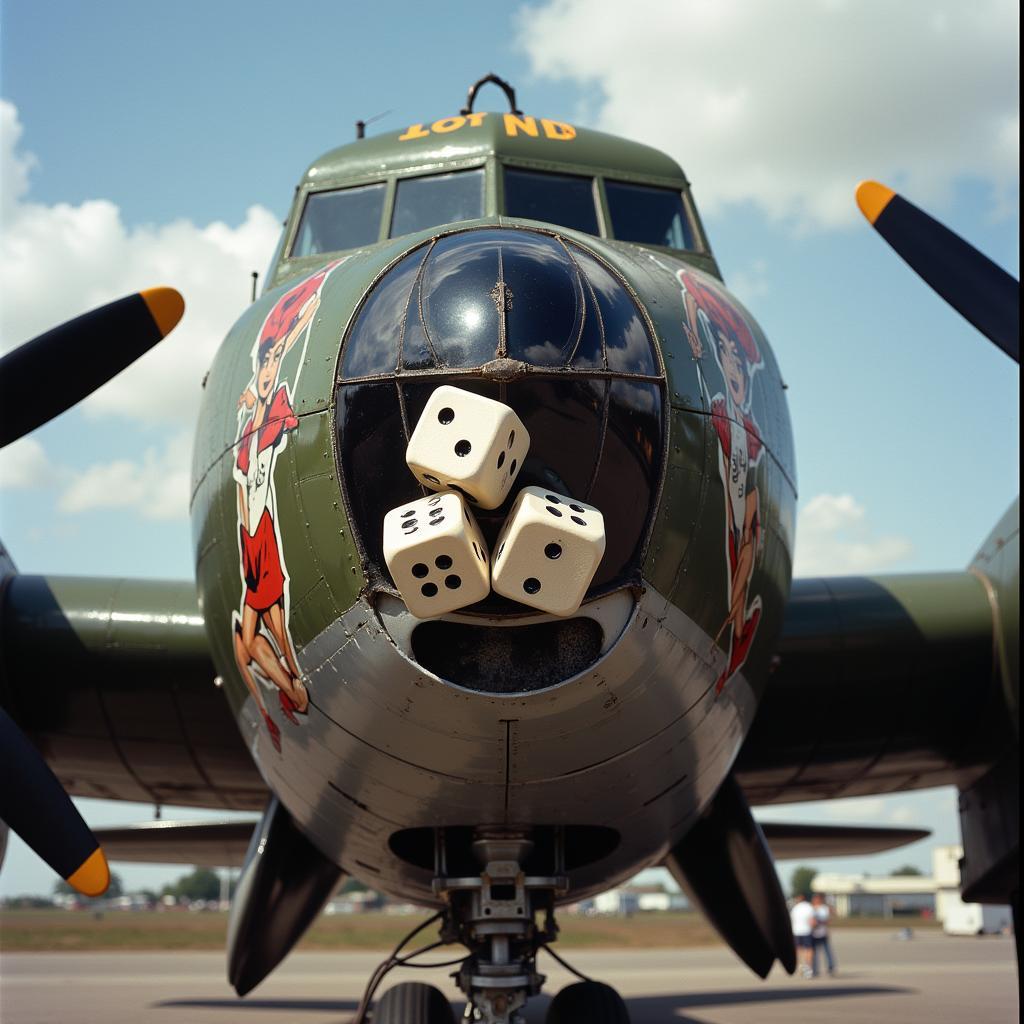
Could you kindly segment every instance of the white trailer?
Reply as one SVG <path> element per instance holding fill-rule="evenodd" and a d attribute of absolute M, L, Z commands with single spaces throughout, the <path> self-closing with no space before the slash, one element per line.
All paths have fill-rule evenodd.
<path fill-rule="evenodd" d="M 954 900 L 946 900 L 943 928 L 946 934 L 955 935 L 975 935 L 1000 933 L 1010 928 L 1012 920 L 1010 907 L 1006 905 L 986 905 L 974 903 L 965 903 L 958 899 Z"/>

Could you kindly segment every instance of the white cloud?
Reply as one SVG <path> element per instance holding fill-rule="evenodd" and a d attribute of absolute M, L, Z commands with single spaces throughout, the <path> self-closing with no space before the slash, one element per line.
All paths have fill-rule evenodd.
<path fill-rule="evenodd" d="M 6 490 L 21 490 L 45 487 L 54 481 L 57 471 L 49 459 L 42 445 L 34 438 L 24 437 L 0 450 L 0 484 Z"/>
<path fill-rule="evenodd" d="M 89 465 L 83 471 L 71 474 L 71 480 L 58 500 L 58 511 L 71 515 L 97 509 L 133 509 L 146 519 L 155 520 L 186 519 L 188 514 L 191 440 L 188 432 L 173 435 L 162 447 L 148 447 L 140 461 L 121 459 Z"/>
<path fill-rule="evenodd" d="M 0 218 L 5 224 L 9 218 L 9 214 L 28 190 L 29 174 L 35 161 L 31 155 L 18 152 L 18 146 L 23 130 L 15 107 L 7 101 L 0 99 Z"/>
<path fill-rule="evenodd" d="M 948 801 L 940 790 L 925 793 L 917 792 L 883 796 L 855 797 L 808 803 L 757 808 L 756 818 L 763 821 L 823 822 L 856 825 L 865 823 L 897 826 L 918 824 L 934 817 L 949 813 Z"/>
<path fill-rule="evenodd" d="M 957 809 L 956 792 L 951 787 L 926 791 L 914 791 L 882 797 L 860 797 L 835 800 L 820 804 L 822 818 L 838 823 L 871 823 L 896 827 L 903 826 L 936 828 L 935 822 L 945 820 L 955 820 Z"/>
<path fill-rule="evenodd" d="M 767 261 L 762 259 L 756 259 L 747 267 L 731 271 L 728 278 L 730 291 L 735 295 L 745 304 L 749 306 L 758 298 L 765 296 L 770 292 L 769 275 L 769 269 Z"/>
<path fill-rule="evenodd" d="M 885 799 L 878 797 L 865 797 L 833 801 L 824 805 L 824 816 L 836 821 L 863 822 L 871 821 L 880 823 L 888 819 L 897 808 L 890 808 Z"/>
<path fill-rule="evenodd" d="M 183 219 L 164 225 L 125 226 L 117 205 L 100 197 L 75 206 L 63 203 L 50 206 L 30 202 L 29 176 L 33 158 L 17 149 L 22 130 L 14 105 L 0 99 L 2 142 L 0 175 L 3 185 L 3 230 L 0 239 L 0 276 L 5 300 L 0 308 L 0 336 L 9 348 L 91 308 L 146 287 L 163 284 L 174 286 L 186 297 L 184 320 L 165 341 L 84 402 L 83 411 L 92 416 L 113 415 L 192 430 L 198 410 L 200 383 L 219 344 L 249 299 L 252 269 L 264 270 L 281 229 L 277 217 L 261 206 L 250 207 L 243 222 L 235 227 L 218 221 L 202 227 Z"/>
<path fill-rule="evenodd" d="M 758 807 L 755 815 L 759 821 L 825 823 L 872 824 L 931 828 L 938 833 L 947 831 L 951 824 L 955 827 L 958 805 L 956 790 L 952 786 L 928 790 L 916 790 L 882 796 L 855 797 L 793 804 Z M 947 841 L 940 835 L 936 835 L 937 841 Z"/>
<path fill-rule="evenodd" d="M 829 227 L 856 220 L 852 188 L 862 177 L 882 179 L 923 205 L 942 205 L 957 178 L 975 178 L 991 184 L 994 211 L 1015 213 L 1019 160 L 1018 5 L 1011 0 L 884 2 L 880 0 L 787 0 L 775 4 L 745 0 L 638 0 L 625 6 L 616 0 L 547 0 L 520 11 L 519 42 L 538 76 L 578 82 L 589 94 L 584 105 L 591 111 L 598 96 L 596 127 L 655 145 L 676 157 L 693 183 L 702 210 L 712 210 L 724 203 L 752 200 L 773 218 L 789 220 L 796 228 Z"/>
<path fill-rule="evenodd" d="M 136 510 L 145 520 L 187 519 L 190 479 L 191 435 L 189 431 L 174 432 L 162 445 L 147 447 L 139 460 L 125 458 L 90 464 L 79 470 L 69 463 L 52 461 L 39 441 L 31 437 L 22 438 L 0 451 L 0 483 L 5 491 L 47 488 L 53 493 L 57 510 L 67 516 L 98 509 L 128 508 Z M 67 523 L 57 527 L 35 528 L 39 538 L 51 529 L 66 530 Z"/>
<path fill-rule="evenodd" d="M 891 535 L 876 537 L 867 520 L 865 509 L 850 495 L 821 494 L 814 497 L 799 510 L 797 525 L 794 576 L 835 575 L 880 571 L 911 555 L 914 548 L 907 538 Z"/>

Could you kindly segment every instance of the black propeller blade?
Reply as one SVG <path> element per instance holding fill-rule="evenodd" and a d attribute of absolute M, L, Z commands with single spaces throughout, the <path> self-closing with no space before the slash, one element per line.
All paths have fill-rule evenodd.
<path fill-rule="evenodd" d="M 862 213 L 889 244 L 932 289 L 1010 357 L 1019 363 L 1019 282 L 959 236 L 908 201 L 878 182 L 864 181 L 857 186 L 856 197 Z"/>
<path fill-rule="evenodd" d="M 122 298 L 62 324 L 0 357 L 0 448 L 18 439 L 76 404 L 133 362 L 170 332 L 184 313 L 184 302 L 177 290 L 159 286 Z"/>
<path fill-rule="evenodd" d="M 0 358 L 0 448 L 62 413 L 101 386 L 163 338 L 178 323 L 184 311 L 184 301 L 176 289 L 157 287 L 120 299 L 67 322 L 26 343 Z M 6 712 L 0 709 L 0 821 L 12 829 L 76 890 L 87 896 L 101 895 L 110 884 L 109 868 L 102 849 L 45 761 Z M 13 571 L 13 565 L 0 546 L 0 570 Z"/>
<path fill-rule="evenodd" d="M 76 890 L 86 896 L 97 896 L 106 891 L 110 880 L 109 869 L 102 849 L 43 758 L 6 712 L 0 709 L 0 820 L 16 833 L 44 860 Z"/>

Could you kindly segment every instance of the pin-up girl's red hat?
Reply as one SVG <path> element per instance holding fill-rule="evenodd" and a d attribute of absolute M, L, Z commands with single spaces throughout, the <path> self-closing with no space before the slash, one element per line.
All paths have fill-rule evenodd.
<path fill-rule="evenodd" d="M 721 327 L 726 334 L 734 338 L 742 349 L 749 365 L 756 366 L 761 363 L 761 356 L 755 340 L 743 316 L 722 291 L 685 270 L 681 270 L 676 273 L 680 283 L 693 297 L 697 304 L 716 327 Z"/>
<path fill-rule="evenodd" d="M 265 352 L 291 329 L 307 300 L 318 291 L 327 273 L 326 269 L 315 274 L 299 284 L 288 292 L 277 302 L 264 323 L 257 351 L 257 360 L 262 361 Z"/>

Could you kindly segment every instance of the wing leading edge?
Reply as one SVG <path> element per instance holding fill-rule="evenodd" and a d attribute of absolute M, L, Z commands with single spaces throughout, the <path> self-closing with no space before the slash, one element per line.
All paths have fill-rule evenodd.
<path fill-rule="evenodd" d="M 736 767 L 738 780 L 752 805 L 856 796 L 954 784 L 963 788 L 979 778 L 1013 740 L 994 650 L 993 610 L 986 587 L 974 572 L 795 580 L 791 591 L 776 667 Z"/>
<path fill-rule="evenodd" d="M 0 596 L 0 703 L 35 743 L 67 791 L 76 796 L 225 809 L 260 811 L 269 794 L 242 740 L 227 701 L 214 684 L 215 673 L 193 584 L 189 582 L 16 575 L 8 578 Z"/>

